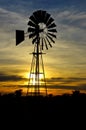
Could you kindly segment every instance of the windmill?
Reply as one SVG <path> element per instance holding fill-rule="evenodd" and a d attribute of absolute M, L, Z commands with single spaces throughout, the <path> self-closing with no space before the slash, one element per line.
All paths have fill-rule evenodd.
<path fill-rule="evenodd" d="M 56 24 L 54 23 L 54 19 L 51 17 L 52 16 L 45 11 L 43 10 L 38 10 L 34 12 L 33 13 L 29 18 L 28 27 L 27 34 L 28 32 L 29 39 L 32 39 L 32 43 L 34 46 L 34 51 L 32 53 L 33 57 L 32 59 L 31 68 L 30 72 L 28 85 L 27 90 L 27 94 L 31 94 L 40 95 L 41 93 L 41 89 L 42 87 L 45 88 L 45 93 L 47 96 L 47 89 L 45 77 L 44 67 L 42 55 L 44 54 L 43 52 L 44 48 L 48 50 L 49 47 L 52 47 L 52 43 L 55 43 L 56 34 L 57 32 L 56 28 Z M 25 39 L 24 32 L 23 30 L 16 30 L 16 45 L 20 44 Z M 42 79 L 40 79 L 40 75 L 43 75 Z"/>

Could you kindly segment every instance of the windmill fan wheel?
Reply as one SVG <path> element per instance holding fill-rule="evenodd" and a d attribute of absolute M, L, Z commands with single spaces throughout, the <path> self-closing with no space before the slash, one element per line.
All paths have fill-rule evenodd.
<path fill-rule="evenodd" d="M 35 44 L 40 44 L 42 47 L 42 51 L 44 46 L 46 47 L 47 50 L 48 48 L 48 44 L 51 48 L 52 46 L 51 42 L 52 43 L 55 43 L 54 38 L 56 38 L 56 32 L 57 34 L 56 25 L 54 22 L 54 19 L 52 18 L 50 14 L 49 14 L 45 11 L 41 10 L 37 10 L 39 11 L 33 12 L 33 13 L 29 18 L 28 26 L 29 26 L 28 28 L 29 38 L 32 38 L 32 43 Z"/>

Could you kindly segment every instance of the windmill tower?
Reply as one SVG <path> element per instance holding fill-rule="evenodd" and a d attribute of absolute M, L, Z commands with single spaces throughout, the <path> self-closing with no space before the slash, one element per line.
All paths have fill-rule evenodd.
<path fill-rule="evenodd" d="M 42 55 L 44 54 L 43 51 L 44 47 L 45 49 L 46 47 L 47 51 L 49 46 L 52 47 L 52 43 L 55 43 L 54 38 L 56 38 L 56 32 L 57 34 L 56 28 L 56 24 L 54 23 L 54 19 L 52 18 L 50 14 L 49 15 L 46 11 L 40 10 L 36 10 L 38 11 L 33 12 L 33 14 L 29 17 L 28 28 L 27 32 L 30 40 L 31 39 L 32 39 L 32 43 L 34 46 L 34 51 L 32 52 L 33 58 L 32 56 L 32 61 L 31 66 L 29 78 L 27 90 L 27 94 L 34 95 L 40 95 L 42 91 L 43 87 L 45 89 L 44 93 L 45 93 L 46 96 L 47 94 L 47 89 L 45 77 L 45 73 L 44 68 L 43 59 Z M 17 45 L 23 41 L 25 37 L 24 35 L 24 31 L 22 30 L 16 30 L 16 45 Z M 40 78 L 41 76 L 39 75 L 42 75 L 42 79 Z"/>

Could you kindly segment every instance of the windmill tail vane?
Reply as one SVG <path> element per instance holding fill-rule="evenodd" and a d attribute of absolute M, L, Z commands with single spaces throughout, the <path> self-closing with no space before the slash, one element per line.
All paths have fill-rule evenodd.
<path fill-rule="evenodd" d="M 43 94 L 47 95 L 47 87 L 45 77 L 45 73 L 44 68 L 43 59 L 42 55 L 45 53 L 41 52 L 44 50 L 45 47 L 48 51 L 49 46 L 50 47 L 52 47 L 52 43 L 55 43 L 56 34 L 57 32 L 56 28 L 56 24 L 54 23 L 54 19 L 52 18 L 50 14 L 49 15 L 46 11 L 40 10 L 38 10 L 34 12 L 33 13 L 29 18 L 28 26 L 28 30 L 27 31 L 29 39 L 32 39 L 32 43 L 34 46 L 34 50 L 32 54 L 33 55 L 32 59 L 30 72 L 27 88 L 27 95 L 39 95 L 43 93 Z M 16 30 L 16 45 L 20 44 L 21 42 L 25 40 L 25 34 L 23 30 Z M 42 79 L 40 79 L 41 76 L 39 75 L 42 75 Z"/>

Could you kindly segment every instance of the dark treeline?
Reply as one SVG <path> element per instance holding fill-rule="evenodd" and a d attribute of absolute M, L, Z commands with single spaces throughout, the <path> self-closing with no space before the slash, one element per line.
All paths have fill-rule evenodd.
<path fill-rule="evenodd" d="M 56 121 L 57 123 L 55 124 L 59 125 L 59 123 L 63 123 L 65 122 L 66 126 L 69 122 L 72 126 L 75 122 L 75 125 L 77 120 L 78 120 L 78 124 L 76 125 L 79 125 L 79 122 L 85 119 L 86 117 L 86 94 L 82 93 L 81 93 L 78 91 L 73 91 L 72 95 L 66 94 L 59 96 L 58 95 L 56 96 L 51 95 L 45 96 L 22 96 L 22 91 L 20 90 L 18 90 L 13 93 L 5 94 L 0 94 L 0 122 L 9 122 L 8 124 L 9 126 L 11 121 L 13 124 L 19 123 L 17 124 L 21 126 L 24 124 L 28 126 L 28 125 L 32 127 L 33 125 L 30 124 L 34 123 L 40 123 L 38 122 L 45 124 L 46 123 L 52 124 L 53 120 L 54 122 Z"/>

